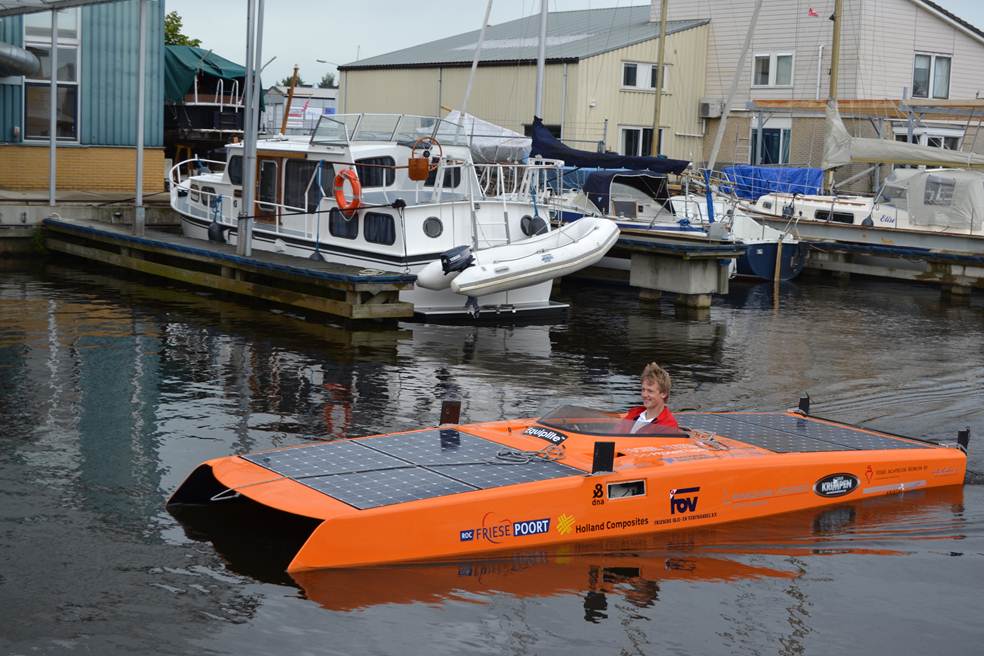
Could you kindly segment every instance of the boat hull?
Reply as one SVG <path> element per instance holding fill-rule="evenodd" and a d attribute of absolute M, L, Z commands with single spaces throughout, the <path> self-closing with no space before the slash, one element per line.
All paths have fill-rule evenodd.
<path fill-rule="evenodd" d="M 808 244 L 798 243 L 783 243 L 779 252 L 780 245 L 776 242 L 761 242 L 748 245 L 744 253 L 736 259 L 736 271 L 738 276 L 768 280 L 775 280 L 777 254 L 780 259 L 780 280 L 785 281 L 794 279 L 801 273 L 805 266 L 809 249 Z"/>
<path fill-rule="evenodd" d="M 309 240 L 267 231 L 260 227 L 253 227 L 252 247 L 257 250 L 282 253 L 303 258 L 321 257 L 332 262 L 377 270 L 415 273 L 440 255 L 436 253 L 412 258 L 382 258 L 378 255 L 349 249 L 343 250 Z M 488 319 L 515 317 L 531 318 L 563 315 L 569 309 L 569 305 L 550 300 L 553 278 L 517 288 L 493 293 L 484 293 L 477 298 L 480 315 Z M 413 303 L 415 315 L 425 319 L 451 320 L 475 318 L 474 310 L 466 306 L 467 298 L 449 290 L 429 290 L 416 286 L 411 289 L 400 292 L 400 301 Z M 210 220 L 181 214 L 182 232 L 186 237 L 209 241 Z M 238 228 L 221 223 L 221 234 L 226 243 L 237 244 Z"/>
<path fill-rule="evenodd" d="M 239 494 L 267 507 L 320 522 L 290 561 L 288 571 L 480 557 L 518 549 L 546 549 L 599 538 L 617 538 L 752 519 L 857 500 L 963 483 L 967 459 L 963 450 L 880 433 L 792 413 L 755 414 L 697 413 L 679 416 L 682 425 L 700 426 L 678 436 L 614 438 L 613 471 L 592 471 L 594 442 L 610 440 L 586 433 L 558 432 L 529 420 L 487 423 L 386 435 L 213 460 L 203 464 L 175 494 L 170 503 L 215 503 Z M 529 454 L 558 439 L 565 447 L 562 458 L 544 464 L 534 457 L 526 470 L 476 455 L 473 446 Z M 373 459 L 390 452 L 404 454 L 399 464 L 375 467 L 361 455 L 363 448 Z M 304 463 L 333 463 L 328 469 Z M 421 492 L 437 480 L 435 491 Z M 722 427 L 744 440 L 728 437 Z M 507 484 L 495 478 L 513 476 Z M 447 467 L 465 467 L 454 474 Z"/>

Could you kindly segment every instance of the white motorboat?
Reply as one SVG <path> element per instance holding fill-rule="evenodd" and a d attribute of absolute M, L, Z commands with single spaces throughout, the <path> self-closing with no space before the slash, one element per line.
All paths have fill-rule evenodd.
<path fill-rule="evenodd" d="M 379 270 L 416 273 L 454 247 L 468 245 L 479 263 L 499 257 L 482 255 L 484 250 L 537 238 L 535 250 L 548 248 L 550 225 L 538 218 L 534 195 L 527 193 L 492 198 L 482 191 L 465 133 L 459 126 L 438 118 L 390 114 L 324 115 L 311 136 L 282 136 L 258 141 L 256 200 L 252 213 L 242 206 L 243 144 L 228 144 L 226 162 L 197 159 L 179 163 L 169 171 L 171 205 L 181 216 L 185 236 L 236 243 L 239 238 L 239 215 L 253 215 L 252 248 Z M 591 258 L 568 258 L 567 266 L 483 285 L 476 283 L 460 294 L 449 287 L 436 290 L 417 286 L 400 294 L 401 300 L 413 303 L 417 314 L 430 317 L 474 314 L 474 307 L 499 313 L 528 315 L 564 309 L 568 306 L 550 300 L 552 280 Z M 526 165 L 513 165 L 509 175 L 517 179 L 535 179 L 538 160 Z M 181 175 L 188 167 L 199 169 L 188 178 Z M 466 296 L 475 297 L 466 309 Z"/>

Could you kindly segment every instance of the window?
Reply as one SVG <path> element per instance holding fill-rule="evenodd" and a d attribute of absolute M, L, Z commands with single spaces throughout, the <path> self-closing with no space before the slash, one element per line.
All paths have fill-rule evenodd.
<path fill-rule="evenodd" d="M 638 65 L 633 63 L 625 63 L 623 66 L 623 86 L 630 87 L 637 87 L 637 74 Z"/>
<path fill-rule="evenodd" d="M 317 183 L 318 161 L 288 159 L 285 165 L 285 205 L 291 208 L 303 208 L 309 212 L 317 210 L 322 196 L 331 196 L 333 192 L 334 169 L 330 163 L 325 162 L 321 175 L 321 191 Z M 305 204 L 305 191 L 307 195 Z"/>
<path fill-rule="evenodd" d="M 395 223 L 393 218 L 390 214 L 375 212 L 366 212 L 364 216 L 364 238 L 368 242 L 386 245 L 391 245 L 395 243 Z"/>
<path fill-rule="evenodd" d="M 924 194 L 924 205 L 950 206 L 952 202 L 955 186 L 955 180 L 951 178 L 935 175 L 929 175 L 926 180 L 926 184 Z"/>
<path fill-rule="evenodd" d="M 916 54 L 914 60 L 912 92 L 912 97 L 927 98 L 947 99 L 949 95 L 949 86 L 951 63 L 951 57 L 932 54 Z"/>
<path fill-rule="evenodd" d="M 461 167 L 445 168 L 442 187 L 447 188 L 455 188 L 460 185 L 461 177 Z M 437 169 L 433 169 L 429 174 L 423 186 L 430 187 L 434 187 L 437 173 Z"/>
<path fill-rule="evenodd" d="M 278 175 L 279 167 L 276 161 L 269 160 L 264 160 L 259 163 L 259 186 L 258 201 L 261 206 L 275 206 L 277 202 Z M 272 209 L 272 207 L 268 207 L 265 209 Z"/>
<path fill-rule="evenodd" d="M 652 151 L 653 128 L 622 127 L 621 130 L 621 146 L 620 153 L 629 156 L 646 156 L 651 155 Z M 661 147 L 662 128 L 659 133 L 660 145 Z"/>
<path fill-rule="evenodd" d="M 913 128 L 913 143 L 920 145 L 957 151 L 961 149 L 962 140 L 964 133 L 964 128 L 959 128 L 936 126 L 922 126 Z M 900 142 L 908 142 L 908 128 L 905 124 L 899 123 L 893 126 L 894 140 Z M 897 164 L 895 168 L 914 168 Z"/>
<path fill-rule="evenodd" d="M 656 88 L 657 68 L 657 64 L 634 62 L 623 62 L 623 66 L 622 87 L 626 89 L 651 90 Z M 663 69 L 664 75 L 662 88 L 665 93 L 668 89 L 668 82 L 670 65 L 664 63 Z"/>
<path fill-rule="evenodd" d="M 757 87 L 772 86 L 777 87 L 787 87 L 793 85 L 793 55 L 789 53 L 756 54 L 753 61 L 752 86 Z"/>
<path fill-rule="evenodd" d="M 768 120 L 762 130 L 761 160 L 759 162 L 759 128 L 754 122 L 751 133 L 749 163 L 763 165 L 789 164 L 791 133 L 791 119 L 787 118 L 776 117 Z"/>
<path fill-rule="evenodd" d="M 356 239 L 358 235 L 358 214 L 354 212 L 352 218 L 346 218 L 344 214 L 337 208 L 332 208 L 329 212 L 329 233 L 335 237 L 347 239 Z"/>
<path fill-rule="evenodd" d="M 395 161 L 392 157 L 386 156 L 381 157 L 375 157 L 356 160 L 356 170 L 361 184 L 363 188 L 370 187 L 383 187 L 392 185 L 395 181 Z"/>
<path fill-rule="evenodd" d="M 24 47 L 41 61 L 41 71 L 36 78 L 24 78 L 24 139 L 50 139 L 50 124 L 52 60 L 51 11 L 24 15 Z M 78 141 L 78 108 L 79 104 L 78 83 L 79 56 L 78 9 L 70 9 L 58 11 L 58 39 L 56 81 L 56 139 L 66 141 Z"/>

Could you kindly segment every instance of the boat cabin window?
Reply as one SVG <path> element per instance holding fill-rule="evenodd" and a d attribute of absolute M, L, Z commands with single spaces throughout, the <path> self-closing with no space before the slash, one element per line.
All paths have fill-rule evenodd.
<path fill-rule="evenodd" d="M 346 218 L 344 214 L 337 208 L 332 208 L 329 212 L 329 233 L 334 237 L 346 239 L 356 239 L 358 235 L 358 214 L 353 214 L 352 218 Z"/>
<path fill-rule="evenodd" d="M 461 170 L 459 167 L 445 168 L 443 180 L 443 188 L 455 188 L 459 186 L 461 181 Z M 436 169 L 430 172 L 424 184 L 427 187 L 433 187 L 435 184 L 437 173 Z"/>
<path fill-rule="evenodd" d="M 383 187 L 392 185 L 395 181 L 395 161 L 392 157 L 386 156 L 381 157 L 375 157 L 356 160 L 356 168 L 359 179 L 363 188 L 374 187 Z"/>
<path fill-rule="evenodd" d="M 285 163 L 285 181 L 284 204 L 291 209 L 303 209 L 309 212 L 317 210 L 320 200 L 324 196 L 330 197 L 333 193 L 334 168 L 330 163 L 324 162 L 321 172 L 321 184 L 319 190 L 318 179 L 318 161 L 289 159 Z"/>
<path fill-rule="evenodd" d="M 395 223 L 393 218 L 390 214 L 375 212 L 366 212 L 364 216 L 364 237 L 367 242 L 387 245 L 391 245 L 395 243 Z"/>
<path fill-rule="evenodd" d="M 924 205 L 949 206 L 952 204 L 955 187 L 955 179 L 936 175 L 929 175 L 926 179 L 926 184 L 924 194 Z"/>
<path fill-rule="evenodd" d="M 823 221 L 830 221 L 850 224 L 854 224 L 854 214 L 849 212 L 841 212 L 817 209 L 815 212 L 815 219 Z"/>
<path fill-rule="evenodd" d="M 243 168 L 242 163 L 243 158 L 239 155 L 228 157 L 227 170 L 231 184 L 236 185 L 241 185 L 242 183 Z"/>
<path fill-rule="evenodd" d="M 277 162 L 269 160 L 260 161 L 258 202 L 262 205 L 276 205 L 277 201 L 277 192 L 279 172 L 279 167 Z"/>
<path fill-rule="evenodd" d="M 883 188 L 880 196 L 878 202 L 886 203 L 902 210 L 907 210 L 907 193 L 905 187 L 886 184 Z"/>
<path fill-rule="evenodd" d="M 678 429 L 653 425 L 645 427 L 633 434 L 631 430 L 635 422 L 621 417 L 620 415 L 577 406 L 565 405 L 541 417 L 537 422 L 541 425 L 561 431 L 591 435 L 645 438 L 650 437 L 687 437 L 687 433 Z"/>

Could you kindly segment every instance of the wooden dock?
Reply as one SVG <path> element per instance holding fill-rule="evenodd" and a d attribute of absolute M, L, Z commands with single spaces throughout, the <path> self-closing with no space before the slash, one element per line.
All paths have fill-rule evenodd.
<path fill-rule="evenodd" d="M 192 285 L 213 289 L 351 320 L 399 319 L 413 317 L 413 305 L 399 300 L 399 291 L 413 285 L 415 276 L 302 259 L 268 252 L 257 252 L 249 257 L 238 256 L 233 245 L 189 239 L 177 234 L 149 231 L 142 237 L 134 236 L 128 228 L 85 220 L 47 218 L 42 221 L 43 243 L 48 250 Z"/>

